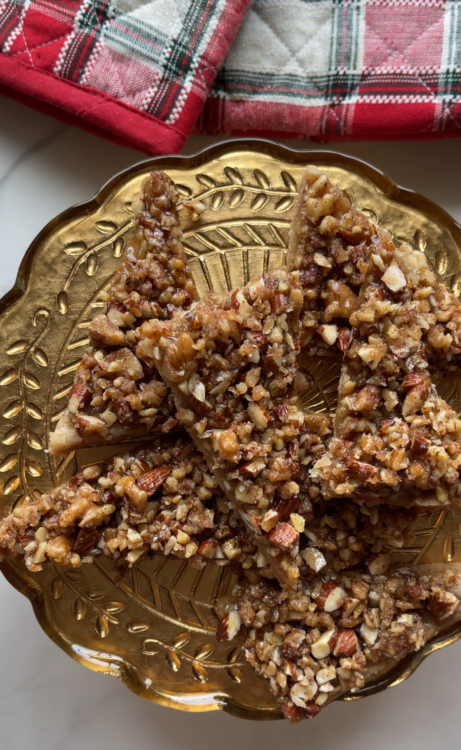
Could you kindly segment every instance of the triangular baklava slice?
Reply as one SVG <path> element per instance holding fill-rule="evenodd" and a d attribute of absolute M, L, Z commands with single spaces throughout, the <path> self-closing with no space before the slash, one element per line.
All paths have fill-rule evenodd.
<path fill-rule="evenodd" d="M 428 357 L 434 318 L 428 300 L 432 293 L 432 276 L 422 254 L 405 245 L 396 250 L 391 243 L 377 242 L 366 253 L 362 265 L 364 276 L 357 309 L 350 316 L 351 332 L 342 367 L 334 434 L 329 451 L 315 466 L 314 475 L 323 479 L 322 489 L 325 495 L 349 495 L 373 501 L 398 501 L 399 496 L 430 507 L 459 503 L 461 492 L 460 479 L 461 457 L 461 422 L 456 413 L 437 393 L 431 378 Z"/>
<path fill-rule="evenodd" d="M 287 265 L 290 270 L 299 270 L 304 296 L 302 346 L 312 341 L 317 347 L 323 343 L 313 333 L 321 326 L 328 326 L 327 336 L 322 337 L 329 342 L 336 339 L 339 348 L 343 351 L 348 341 L 347 321 L 357 308 L 357 295 L 366 279 L 373 254 L 377 263 L 381 262 L 378 256 L 383 254 L 389 259 L 381 274 L 395 261 L 388 273 L 388 290 L 403 291 L 407 281 L 413 303 L 412 324 L 422 329 L 420 337 L 429 363 L 435 365 L 457 365 L 461 351 L 461 302 L 443 283 L 439 283 L 428 265 L 425 255 L 406 244 L 399 248 L 394 247 L 391 233 L 354 206 L 347 194 L 331 182 L 325 174 L 312 165 L 307 167 L 300 183 L 291 226 Z M 334 330 L 335 318 L 346 320 L 345 329 Z M 410 298 L 410 293 L 401 295 L 406 305 Z"/>
<path fill-rule="evenodd" d="M 177 312 L 170 321 L 152 320 L 143 324 L 138 331 L 137 356 L 151 366 L 157 366 L 161 375 L 174 394 L 180 419 L 205 457 L 219 484 L 245 522 L 250 532 L 256 532 L 261 545 L 267 535 L 260 527 L 261 518 L 277 499 L 288 503 L 299 491 L 291 466 L 296 464 L 297 442 L 304 429 L 304 416 L 297 407 L 297 391 L 306 384 L 297 371 L 299 315 L 303 299 L 298 272 L 291 274 L 281 269 L 267 274 L 240 290 L 224 295 L 212 295 L 193 306 L 189 312 Z M 287 566 L 300 535 L 289 523 L 278 530 L 289 535 L 279 543 L 288 553 Z"/>
<path fill-rule="evenodd" d="M 133 234 L 122 262 L 107 293 L 105 312 L 95 316 L 89 327 L 90 344 L 76 372 L 74 382 L 68 397 L 68 405 L 50 438 L 50 453 L 63 454 L 80 447 L 118 442 L 146 434 L 153 430 L 168 432 L 176 423 L 171 411 L 173 403 L 168 390 L 158 376 L 155 368 L 150 368 L 136 357 L 134 350 L 136 343 L 136 329 L 147 319 L 169 317 L 174 309 L 187 307 L 196 297 L 196 290 L 186 259 L 177 212 L 178 194 L 170 178 L 162 172 L 153 172 L 144 180 L 141 197 L 135 203 L 136 214 Z"/>
<path fill-rule="evenodd" d="M 307 168 L 301 183 L 291 230 L 288 266 L 299 270 L 304 292 L 303 329 L 314 330 L 313 319 L 324 340 L 319 346 L 318 337 L 301 337 L 301 342 L 320 356 L 328 333 L 330 343 L 335 342 L 344 354 L 334 438 L 328 453 L 316 465 L 313 476 L 323 478 L 322 492 L 327 496 L 346 495 L 373 500 L 417 501 L 428 506 L 457 502 L 461 443 L 461 423 L 454 412 L 437 394 L 430 377 L 431 367 L 440 368 L 456 362 L 461 338 L 460 303 L 432 273 L 423 254 L 407 245 L 396 248 L 389 233 L 353 206 L 348 197 L 313 166 Z M 329 322 L 335 314 L 347 319 L 342 330 Z M 305 282 L 318 277 L 320 281 L 310 285 Z"/>
<path fill-rule="evenodd" d="M 91 562 L 99 555 L 106 555 L 121 564 L 135 564 L 158 552 L 190 560 L 196 567 L 201 567 L 208 560 L 219 562 L 237 561 L 242 564 L 255 552 L 244 529 L 231 515 L 227 501 L 190 438 L 166 436 L 131 452 L 116 456 L 100 464 L 88 466 L 71 479 L 34 502 L 16 507 L 0 524 L 0 556 L 18 558 L 24 557 L 27 567 L 32 571 L 40 570 L 44 562 L 48 560 L 56 564 L 77 566 L 84 562 Z"/>
<path fill-rule="evenodd" d="M 325 705 L 346 692 L 354 692 L 386 673 L 410 654 L 421 649 L 428 640 L 446 631 L 461 618 L 461 564 L 429 564 L 397 569 L 384 575 L 370 575 L 353 571 L 333 576 L 305 577 L 296 590 L 284 589 L 267 581 L 253 582 L 245 581 L 235 590 L 233 600 L 221 602 L 222 619 L 217 631 L 219 640 L 233 640 L 243 624 L 246 632 L 245 655 L 247 660 L 259 676 L 266 679 L 285 716 L 292 721 L 315 717 Z"/>

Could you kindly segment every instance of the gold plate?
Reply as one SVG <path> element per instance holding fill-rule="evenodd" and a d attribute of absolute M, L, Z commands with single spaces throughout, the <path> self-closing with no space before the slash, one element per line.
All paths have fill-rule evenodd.
<path fill-rule="evenodd" d="M 101 306 L 100 295 L 117 267 L 133 222 L 131 205 L 146 174 L 154 168 L 168 171 L 184 198 L 199 197 L 208 207 L 202 218 L 193 224 L 187 211 L 180 211 L 185 243 L 199 291 L 232 289 L 284 261 L 297 181 L 307 163 L 315 163 L 365 211 L 392 230 L 397 240 L 406 240 L 426 254 L 431 265 L 457 295 L 461 290 L 461 229 L 445 211 L 416 193 L 397 187 L 386 175 L 358 160 L 327 151 L 293 151 L 273 143 L 254 140 L 223 143 L 192 157 L 162 157 L 145 161 L 113 178 L 91 201 L 69 209 L 47 225 L 27 250 L 14 288 L 1 300 L 0 451 L 1 494 L 0 517 L 7 515 L 13 506 L 47 491 L 82 466 L 114 452 L 115 448 L 86 449 L 57 460 L 45 452 L 49 435 L 66 402 L 65 398 L 87 341 L 87 329 L 92 313 Z M 154 702 L 190 711 L 223 709 L 238 716 L 259 719 L 282 718 L 267 687 L 244 662 L 241 644 L 218 644 L 213 636 L 217 621 L 214 606 L 216 597 L 229 589 L 233 578 L 228 568 L 209 565 L 199 573 L 178 560 L 156 557 L 119 576 L 107 560 L 65 571 L 48 563 L 40 574 L 31 575 L 22 563 L 6 561 L 0 567 L 8 580 L 31 600 L 37 618 L 48 635 L 67 653 L 86 667 L 120 677 L 131 690 Z M 434 513 L 418 530 L 417 545 L 394 556 L 397 562 L 461 561 L 460 511 Z M 335 405 L 339 368 L 337 358 L 305 362 L 317 385 L 303 401 L 310 409 L 333 410 Z M 459 625 L 348 699 L 355 699 L 397 684 L 410 675 L 427 654 L 461 637 Z M 439 390 L 460 411 L 460 382 L 440 379 Z"/>

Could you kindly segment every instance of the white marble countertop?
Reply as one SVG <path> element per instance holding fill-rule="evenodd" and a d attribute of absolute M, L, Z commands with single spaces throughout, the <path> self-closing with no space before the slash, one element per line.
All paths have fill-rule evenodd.
<path fill-rule="evenodd" d="M 129 748 L 133 750 L 207 750 L 211 748 L 249 750 L 256 745 L 267 750 L 295 747 L 302 743 L 312 747 L 369 748 L 380 750 L 392 746 L 409 750 L 454 750 L 459 748 L 459 696 L 461 692 L 461 642 L 431 656 L 407 682 L 383 694 L 352 703 L 335 703 L 313 721 L 290 727 L 287 722 L 261 723 L 243 721 L 222 713 L 192 714 L 177 712 L 148 703 L 127 690 L 123 684 L 112 678 L 91 672 L 70 659 L 49 640 L 35 620 L 30 604 L 0 576 L 0 750 L 85 750 Z M 142 154 L 114 145 L 28 109 L 0 96 L 0 219 L 2 230 L 0 246 L 0 296 L 12 287 L 19 263 L 32 239 L 50 219 L 71 205 L 90 198 L 113 174 L 144 158 Z M 344 144 L 333 148 L 364 159 L 388 173 L 398 183 L 421 192 L 444 207 L 461 223 L 461 194 L 459 188 L 461 140 L 446 140 L 437 142 Z M 186 145 L 185 153 L 196 152 L 217 139 L 192 136 Z M 308 147 L 293 141 L 288 145 Z"/>

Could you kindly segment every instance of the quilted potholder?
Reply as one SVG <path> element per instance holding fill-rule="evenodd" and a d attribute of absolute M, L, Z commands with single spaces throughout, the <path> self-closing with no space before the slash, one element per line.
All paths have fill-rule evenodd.
<path fill-rule="evenodd" d="M 229 47 L 251 0 L 0 0 L 0 91 L 49 114 L 150 154 L 178 152 L 192 129 Z"/>
<path fill-rule="evenodd" d="M 198 132 L 219 133 L 239 133 L 332 140 L 386 138 L 427 138 L 461 134 L 461 1 L 451 0 L 255 0 L 243 22 L 220 71 L 198 124 Z"/>

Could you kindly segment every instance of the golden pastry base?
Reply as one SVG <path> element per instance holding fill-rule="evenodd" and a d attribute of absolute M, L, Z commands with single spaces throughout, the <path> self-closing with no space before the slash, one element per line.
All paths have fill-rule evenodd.
<path fill-rule="evenodd" d="M 181 196 L 199 198 L 208 206 L 199 222 L 192 222 L 188 210 L 180 211 L 185 243 L 199 292 L 232 289 L 284 261 L 297 181 L 307 163 L 314 163 L 351 196 L 353 202 L 394 232 L 395 239 L 409 242 L 427 255 L 430 264 L 457 295 L 461 290 L 461 229 L 445 211 L 420 195 L 396 186 L 387 176 L 363 162 L 328 151 L 295 151 L 260 139 L 219 144 L 193 157 L 161 157 L 142 162 L 111 179 L 93 200 L 67 210 L 45 227 L 25 254 L 14 288 L 1 300 L 0 383 L 0 474 L 1 484 L 0 517 L 7 515 L 15 504 L 28 501 L 71 475 L 77 468 L 116 452 L 117 448 L 96 448 L 56 459 L 45 452 L 50 432 L 66 404 L 66 396 L 87 341 L 87 328 L 93 312 L 102 305 L 99 297 L 118 265 L 134 220 L 130 207 L 146 174 L 153 169 L 165 169 L 177 184 Z M 219 644 L 214 639 L 216 597 L 228 590 L 234 578 L 229 568 L 211 564 L 198 573 L 181 561 L 160 556 L 120 575 L 106 559 L 68 571 L 47 564 L 40 574 L 31 575 L 22 564 L 6 561 L 0 567 L 9 581 L 30 599 L 42 628 L 64 651 L 89 668 L 118 676 L 132 690 L 152 702 L 189 711 L 224 710 L 241 717 L 257 719 L 282 718 L 267 687 L 244 662 L 241 643 Z M 394 554 L 395 562 L 461 561 L 460 511 L 435 512 L 419 528 L 416 546 Z M 317 386 L 303 398 L 303 406 L 323 411 L 335 409 L 340 360 L 334 358 L 305 362 Z M 355 699 L 387 688 L 407 678 L 427 655 L 461 637 L 459 625 L 348 699 Z M 440 377 L 439 391 L 460 411 L 460 380 Z"/>

